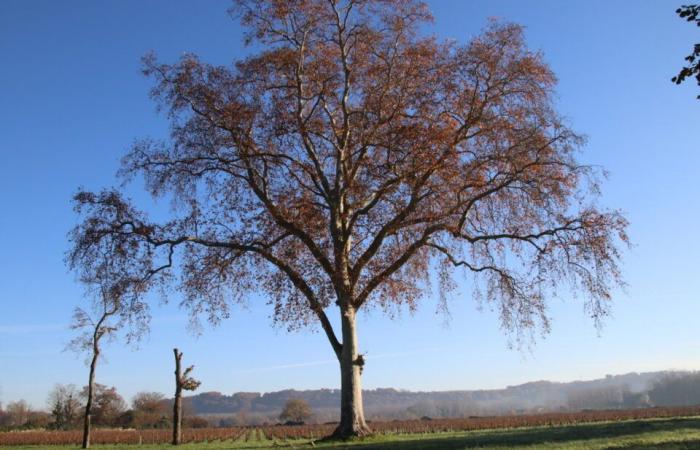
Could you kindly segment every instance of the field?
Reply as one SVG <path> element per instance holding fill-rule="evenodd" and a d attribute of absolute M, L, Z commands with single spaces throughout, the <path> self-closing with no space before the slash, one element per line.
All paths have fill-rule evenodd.
<path fill-rule="evenodd" d="M 214 450 L 233 449 L 302 448 L 340 448 L 409 450 L 414 449 L 461 449 L 474 448 L 497 449 L 515 448 L 570 449 L 644 449 L 653 448 L 666 450 L 700 448 L 700 407 L 686 408 L 664 408 L 549 414 L 414 421 L 376 422 L 371 424 L 376 434 L 372 437 L 347 443 L 324 442 L 320 440 L 332 431 L 333 425 L 245 427 L 184 430 L 185 449 L 202 448 Z M 147 450 L 169 447 L 170 430 L 95 430 L 93 441 L 102 450 L 137 448 Z M 80 440 L 80 431 L 28 431 L 0 433 L 0 445 L 20 449 L 47 449 L 54 450 L 76 448 Z"/>

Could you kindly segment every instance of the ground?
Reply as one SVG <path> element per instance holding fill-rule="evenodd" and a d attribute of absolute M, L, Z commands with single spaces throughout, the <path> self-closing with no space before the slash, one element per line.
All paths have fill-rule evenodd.
<path fill-rule="evenodd" d="M 307 440 L 267 440 L 256 430 L 235 441 L 221 441 L 181 445 L 182 450 L 196 449 L 215 450 L 269 449 L 290 448 L 298 449 L 315 448 L 367 450 L 407 450 L 428 449 L 432 450 L 483 449 L 554 449 L 571 450 L 575 449 L 626 450 L 657 449 L 661 450 L 684 449 L 700 449 L 700 416 L 692 417 L 638 420 L 557 426 L 491 430 L 451 433 L 384 435 L 346 443 L 314 442 Z M 166 444 L 153 445 L 95 445 L 96 450 L 128 450 L 132 447 L 142 450 L 152 450 L 172 447 Z M 75 446 L 13 446 L 13 450 L 28 449 L 64 450 L 78 448 Z"/>

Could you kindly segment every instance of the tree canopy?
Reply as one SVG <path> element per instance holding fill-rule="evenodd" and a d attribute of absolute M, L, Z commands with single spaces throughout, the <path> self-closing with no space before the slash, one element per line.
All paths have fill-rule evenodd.
<path fill-rule="evenodd" d="M 621 284 L 619 243 L 627 241 L 625 218 L 618 212 L 597 207 L 598 172 L 576 159 L 584 139 L 570 128 L 553 107 L 554 76 L 540 54 L 526 49 L 521 26 L 495 21 L 469 43 L 445 42 L 419 32 L 420 25 L 433 20 L 425 4 L 414 0 L 266 1 L 238 0 L 234 7 L 260 52 L 227 66 L 211 65 L 190 54 L 169 65 L 148 54 L 144 59 L 144 73 L 155 82 L 151 95 L 172 122 L 169 140 L 141 139 L 124 157 L 119 174 L 126 180 L 142 176 L 153 197 L 169 197 L 175 204 L 170 221 L 153 221 L 117 189 L 77 193 L 74 200 L 83 221 L 73 230 L 69 264 L 88 277 L 106 253 L 135 311 L 144 312 L 143 295 L 156 286 L 177 286 L 194 316 L 205 314 L 213 323 L 228 316 L 231 304 L 245 300 L 250 292 L 263 292 L 273 307 L 275 322 L 293 329 L 316 323 L 325 333 L 341 365 L 343 405 L 361 403 L 359 377 L 365 362 L 358 345 L 355 317 L 357 310 L 375 307 L 390 312 L 403 306 L 413 310 L 436 281 L 443 304 L 455 288 L 454 271 L 473 274 L 477 291 L 499 311 L 503 327 L 519 336 L 537 328 L 548 329 L 546 301 L 564 285 L 584 294 L 588 313 L 597 321 L 608 313 L 612 289 Z M 342 408 L 341 427 L 366 428 L 360 409 Z M 341 328 L 335 331 L 327 313 L 337 307 L 341 317 Z"/>

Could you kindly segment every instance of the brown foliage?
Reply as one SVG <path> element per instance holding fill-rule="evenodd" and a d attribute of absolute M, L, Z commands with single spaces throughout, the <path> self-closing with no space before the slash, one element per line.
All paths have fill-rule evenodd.
<path fill-rule="evenodd" d="M 132 398 L 132 406 L 135 411 L 152 414 L 167 414 L 167 404 L 165 400 L 165 396 L 163 394 L 156 392 L 139 392 Z"/>
<path fill-rule="evenodd" d="M 519 330 L 546 323 L 545 298 L 564 280 L 588 295 L 591 316 L 599 318 L 607 313 L 611 287 L 620 282 L 616 238 L 626 241 L 626 220 L 615 211 L 600 211 L 591 201 L 597 190 L 592 169 L 577 162 L 574 154 L 582 139 L 566 126 L 551 104 L 555 77 L 540 56 L 526 49 L 519 25 L 494 23 L 466 46 L 418 36 L 417 25 L 431 17 L 422 3 L 403 0 L 328 2 L 318 0 L 299 2 L 236 2 L 252 39 L 261 41 L 267 49 L 230 67 L 208 65 L 190 54 L 174 64 L 161 64 L 152 55 L 144 58 L 144 71 L 157 82 L 151 95 L 169 113 L 173 126 L 171 142 L 140 141 L 123 160 L 122 176 L 142 174 L 153 196 L 171 194 L 184 212 L 166 223 L 151 222 L 117 191 L 81 192 L 75 196 L 76 207 L 85 219 L 74 231 L 69 263 L 82 274 L 91 272 L 101 253 L 110 254 L 122 280 L 129 280 L 137 311 L 146 307 L 136 300 L 172 267 L 174 251 L 182 248 L 181 285 L 186 303 L 196 313 L 206 312 L 214 322 L 228 313 L 228 302 L 255 287 L 266 291 L 274 304 L 275 318 L 293 327 L 318 319 L 326 328 L 325 309 L 336 302 L 343 307 L 406 305 L 413 308 L 426 287 L 428 269 L 433 261 L 441 270 L 440 286 L 449 292 L 452 269 L 457 266 L 483 278 L 486 298 L 498 304 L 505 328 Z"/>
<path fill-rule="evenodd" d="M 126 403 L 121 395 L 117 391 L 115 387 L 109 387 L 98 383 L 95 384 L 94 401 L 92 413 L 93 418 L 92 423 L 99 426 L 116 426 L 119 417 L 126 411 Z M 86 398 L 88 393 L 88 388 L 84 387 L 81 393 L 82 398 Z"/>
<path fill-rule="evenodd" d="M 288 421 L 299 423 L 304 423 L 312 416 L 312 412 L 308 403 L 302 399 L 289 399 L 286 403 L 279 417 L 281 421 L 287 422 Z"/>
<path fill-rule="evenodd" d="M 133 412 L 129 418 L 129 426 L 133 426 L 137 428 L 170 428 L 168 403 L 163 394 L 156 392 L 139 392 L 133 397 L 132 402 Z"/>
<path fill-rule="evenodd" d="M 248 28 L 248 39 L 263 46 L 259 53 L 228 66 L 214 66 L 188 54 L 173 64 L 163 64 L 152 55 L 144 57 L 144 73 L 155 81 L 151 96 L 168 115 L 173 129 L 167 143 L 143 139 L 124 157 L 120 173 L 125 180 L 142 175 L 153 197 L 167 196 L 176 204 L 170 222 L 151 221 L 117 190 L 76 193 L 74 205 L 84 219 L 72 234 L 71 267 L 88 278 L 107 253 L 126 301 L 124 314 L 148 315 L 142 294 L 155 287 L 177 284 L 195 318 L 204 313 L 213 323 L 228 315 L 230 305 L 256 289 L 268 294 L 276 322 L 294 328 L 320 323 L 342 365 L 345 392 L 360 392 L 356 365 L 359 358 L 354 323 L 356 310 L 376 306 L 389 312 L 403 306 L 413 309 L 431 286 L 431 268 L 435 268 L 443 305 L 454 286 L 453 271 L 462 270 L 476 277 L 477 292 L 498 309 L 503 326 L 519 339 L 537 328 L 548 330 L 546 300 L 565 286 L 584 294 L 588 313 L 598 322 L 608 313 L 612 289 L 621 284 L 619 244 L 627 242 L 626 221 L 618 212 L 596 207 L 597 171 L 576 161 L 583 140 L 556 113 L 552 99 L 556 78 L 539 54 L 526 49 L 521 26 L 495 21 L 465 46 L 420 35 L 417 29 L 432 18 L 422 2 L 411 0 L 305 0 L 296 2 L 237 0 L 234 8 Z M 336 305 L 347 322 L 340 340 L 326 313 Z M 171 280 L 174 265 L 179 265 L 179 280 Z"/>

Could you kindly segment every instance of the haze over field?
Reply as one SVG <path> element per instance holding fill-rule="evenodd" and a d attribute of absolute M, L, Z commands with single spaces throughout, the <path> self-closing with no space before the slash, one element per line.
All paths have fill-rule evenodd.
<path fill-rule="evenodd" d="M 381 388 L 365 391 L 364 396 L 366 414 L 373 420 L 381 420 L 483 416 L 608 409 L 628 409 L 658 406 L 686 406 L 700 403 L 700 373 L 656 372 L 609 375 L 601 379 L 566 382 L 535 381 L 502 389 L 482 390 L 430 391 L 418 392 L 388 388 Z M 316 390 L 285 390 L 274 392 L 237 392 L 229 395 L 218 392 L 204 392 L 184 398 L 185 405 L 191 413 L 203 416 L 213 424 L 242 425 L 274 422 L 288 399 L 301 399 L 307 402 L 312 409 L 314 422 L 321 423 L 338 420 L 337 408 L 340 392 L 337 388 Z"/>

